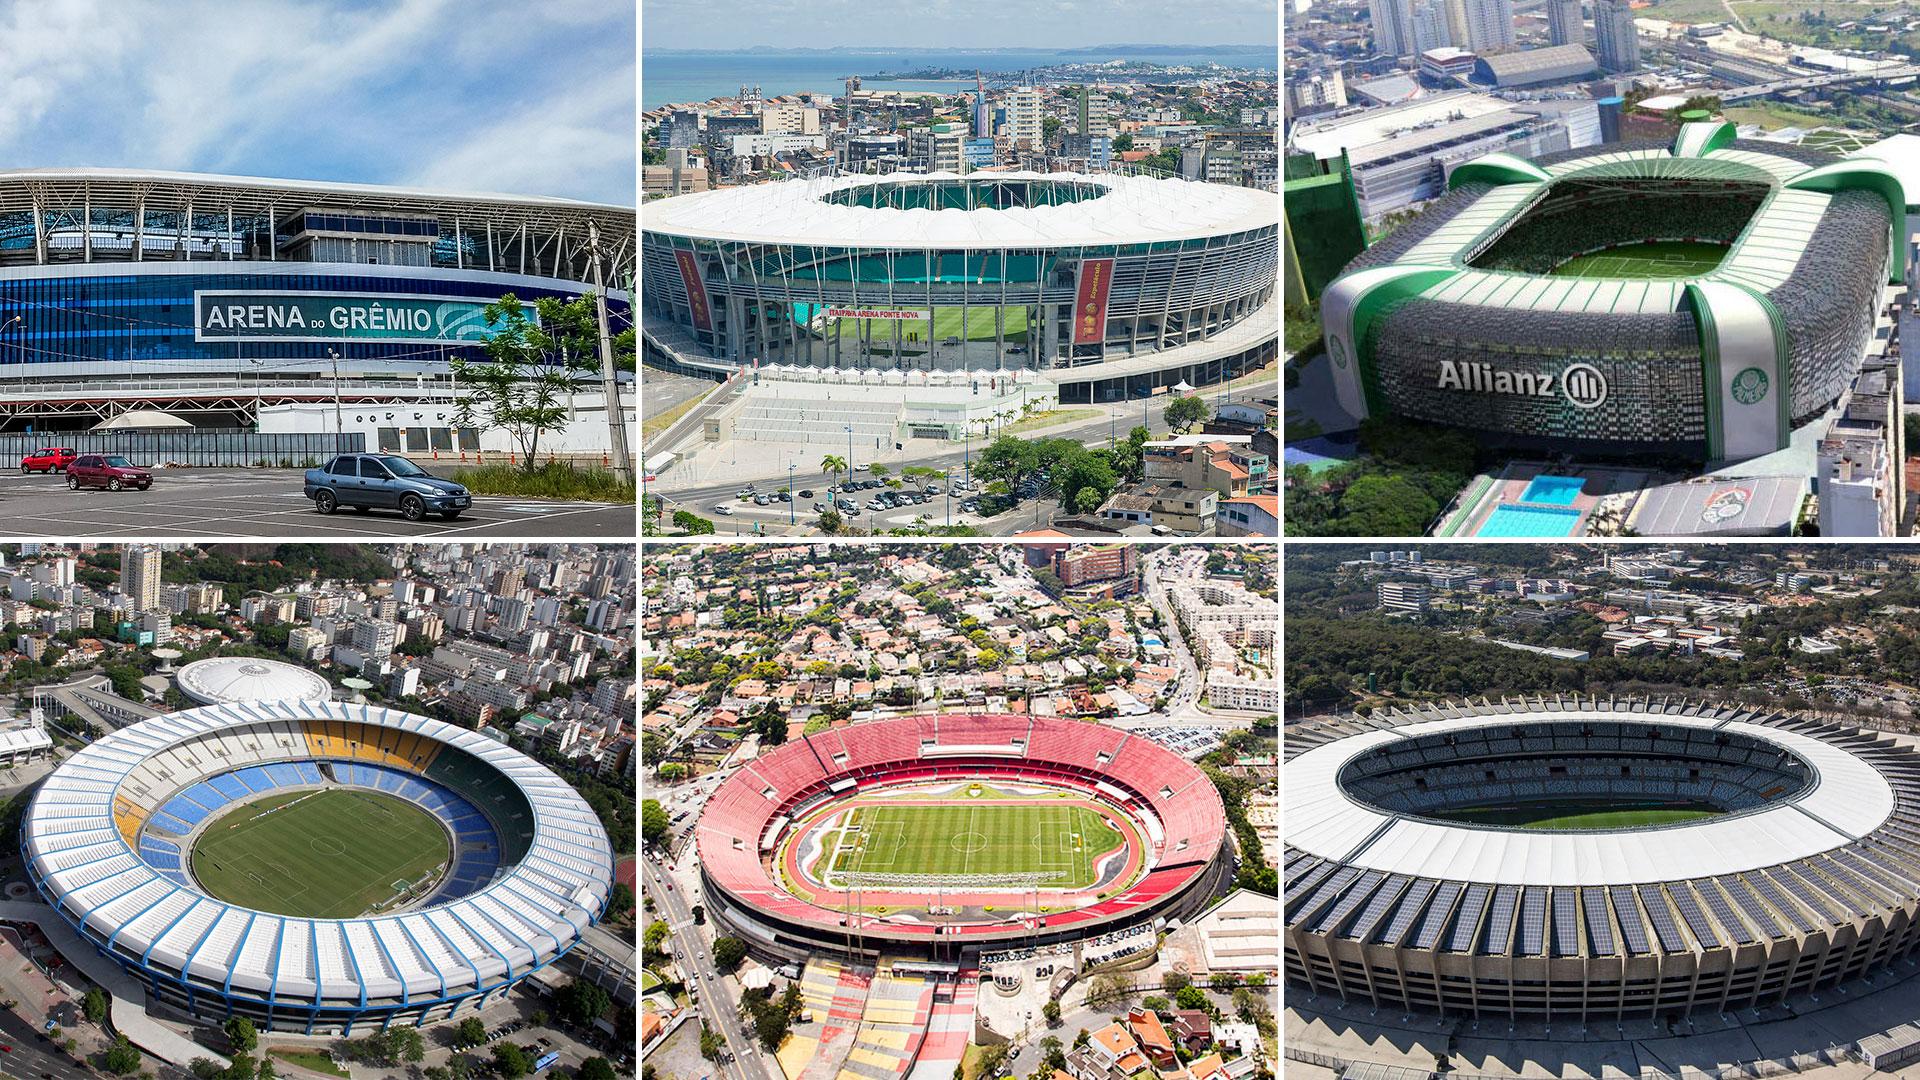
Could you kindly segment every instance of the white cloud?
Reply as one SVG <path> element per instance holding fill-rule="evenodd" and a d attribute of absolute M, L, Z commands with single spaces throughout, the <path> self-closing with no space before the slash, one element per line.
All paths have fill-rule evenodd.
<path fill-rule="evenodd" d="M 409 175 L 405 182 L 436 188 L 495 191 L 554 193 L 550 177 L 557 163 L 574 177 L 573 189 L 609 192 L 596 197 L 628 206 L 633 201 L 635 127 L 634 67 L 630 65 L 577 83 L 561 95 L 503 114 L 492 124 L 438 150 L 424 166 Z"/>
<path fill-rule="evenodd" d="M 400 183 L 442 162 L 446 151 L 494 139 L 501 117 L 561 116 L 559 130 L 522 130 L 532 157 L 517 170 L 475 169 L 514 180 L 517 191 L 631 201 L 633 184 L 633 11 L 601 0 L 551 0 L 538 6 L 493 0 L 64 0 L 57 3 L 16 3 L 0 12 L 0 160 L 9 165 L 105 165 Z M 624 146 L 610 145 L 592 128 L 613 105 L 600 100 L 610 92 L 599 72 L 625 69 Z"/>

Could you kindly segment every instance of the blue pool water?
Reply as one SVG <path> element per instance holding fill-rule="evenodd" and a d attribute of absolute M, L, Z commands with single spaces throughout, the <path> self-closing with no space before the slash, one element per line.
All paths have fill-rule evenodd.
<path fill-rule="evenodd" d="M 1525 503 L 1559 506 L 1569 506 L 1577 499 L 1584 485 L 1583 478 L 1555 476 L 1542 474 L 1532 480 L 1518 501 Z"/>
<path fill-rule="evenodd" d="M 1578 510 L 1552 507 L 1503 505 L 1496 508 L 1475 534 L 1480 537 L 1500 538 L 1563 537 L 1570 536 L 1581 521 L 1582 512 Z"/>

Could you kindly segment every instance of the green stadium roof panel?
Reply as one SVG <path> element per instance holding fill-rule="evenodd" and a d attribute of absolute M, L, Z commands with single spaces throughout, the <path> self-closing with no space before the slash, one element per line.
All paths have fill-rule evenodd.
<path fill-rule="evenodd" d="M 1673 143 L 1672 152 L 1673 157 L 1702 157 L 1729 145 L 1737 139 L 1737 127 L 1731 123 L 1706 121 L 1695 119 L 1706 114 L 1697 110 L 1681 114 L 1686 122 L 1681 125 Z"/>
<path fill-rule="evenodd" d="M 1483 182 L 1498 185 L 1518 183 L 1535 183 L 1550 180 L 1549 174 L 1534 162 L 1512 154 L 1501 152 L 1486 155 L 1458 166 L 1448 178 L 1449 191 L 1469 182 Z"/>

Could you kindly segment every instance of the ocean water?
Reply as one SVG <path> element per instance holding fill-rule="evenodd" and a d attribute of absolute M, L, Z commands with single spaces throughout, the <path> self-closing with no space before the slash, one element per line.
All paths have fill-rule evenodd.
<path fill-rule="evenodd" d="M 1170 65 L 1216 62 L 1234 66 L 1274 68 L 1276 49 L 1251 45 L 1243 50 L 1198 50 L 1192 53 L 1143 53 L 949 52 L 922 50 L 893 50 L 868 53 L 643 53 L 641 64 L 641 100 L 643 112 L 667 103 L 703 101 L 715 96 L 735 94 L 741 85 L 759 85 L 766 96 L 812 91 L 837 96 L 843 93 L 846 77 L 862 75 L 863 86 L 876 89 L 959 91 L 972 88 L 972 78 L 950 82 L 876 80 L 868 77 L 872 72 L 919 70 L 937 68 L 1007 72 L 1072 63 L 1094 63 L 1115 60 L 1141 60 Z"/>

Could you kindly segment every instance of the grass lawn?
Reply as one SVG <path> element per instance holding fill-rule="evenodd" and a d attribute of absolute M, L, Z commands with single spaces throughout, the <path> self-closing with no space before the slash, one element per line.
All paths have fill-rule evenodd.
<path fill-rule="evenodd" d="M 334 1065 L 330 1057 L 323 1053 L 299 1051 L 290 1049 L 271 1048 L 266 1052 L 292 1064 L 317 1072 L 342 1077 L 352 1077 L 349 1072 Z"/>
<path fill-rule="evenodd" d="M 716 390 L 720 389 L 722 384 L 715 384 L 712 389 L 660 412 L 649 411 L 643 419 L 641 430 L 643 439 L 663 431 L 704 401 Z"/>
<path fill-rule="evenodd" d="M 329 789 L 318 792 L 284 793 L 252 801 L 222 815 L 202 832 L 191 853 L 193 874 L 211 896 L 238 905 L 297 917 L 352 918 L 392 899 L 402 884 L 416 881 L 450 859 L 449 838 L 443 826 L 424 809 L 396 797 L 369 791 Z"/>
<path fill-rule="evenodd" d="M 1617 801 L 1594 803 L 1558 801 L 1528 806 L 1473 808 L 1433 816 L 1471 824 L 1516 826 L 1521 828 L 1566 830 L 1609 829 L 1670 824 L 1718 816 L 1724 811 L 1706 804 L 1668 804 L 1624 805 Z"/>
<path fill-rule="evenodd" d="M 1022 801 L 981 801 L 966 805 L 925 805 L 897 804 L 860 806 L 853 811 L 853 827 L 838 834 L 830 856 L 833 872 L 928 876 L 1046 874 L 1049 887 L 1080 889 L 1095 882 L 1094 861 L 1119 847 L 1123 839 L 1101 815 L 1085 807 Z"/>
<path fill-rule="evenodd" d="M 550 462 L 531 471 L 517 465 L 502 464 L 450 469 L 442 475 L 463 484 L 476 494 L 493 496 L 538 497 L 614 503 L 635 503 L 637 487 L 630 483 L 623 484 L 613 471 L 598 469 L 584 469 L 566 462 Z"/>
<path fill-rule="evenodd" d="M 997 429 L 996 434 L 1015 434 L 1076 421 L 1088 420 L 1104 415 L 1105 410 L 1088 408 L 1056 410 L 1036 413 L 1003 428 Z"/>
<path fill-rule="evenodd" d="M 1573 258 L 1553 269 L 1553 276 L 1646 279 L 1688 277 L 1709 272 L 1721 262 L 1728 250 L 1724 245 L 1686 241 L 1655 241 L 1624 246 Z"/>
<path fill-rule="evenodd" d="M 1737 124 L 1757 124 L 1767 131 L 1788 127 L 1814 128 L 1835 125 L 1834 117 L 1824 117 L 1791 108 L 1780 104 L 1763 101 L 1754 105 L 1727 106 L 1722 111 L 1726 119 Z"/>

